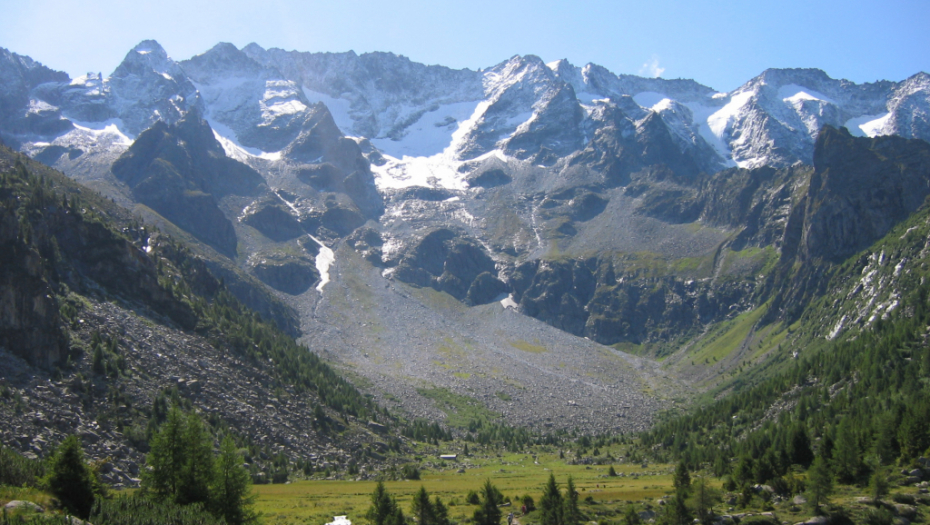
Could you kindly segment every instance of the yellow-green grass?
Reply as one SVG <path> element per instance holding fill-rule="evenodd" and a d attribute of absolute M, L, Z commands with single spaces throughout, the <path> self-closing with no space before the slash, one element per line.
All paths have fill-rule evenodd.
<path fill-rule="evenodd" d="M 389 481 L 384 484 L 405 512 L 409 512 L 412 496 L 422 485 L 433 496 L 439 496 L 449 506 L 450 518 L 459 522 L 472 515 L 476 507 L 464 502 L 469 491 L 478 491 L 487 478 L 507 497 L 515 501 L 514 510 L 519 510 L 518 498 L 528 494 L 538 502 L 550 474 L 554 474 L 558 483 L 563 487 L 570 474 L 583 500 L 589 496 L 597 503 L 625 506 L 626 502 L 656 499 L 672 491 L 671 465 L 650 465 L 646 468 L 617 462 L 613 464 L 617 473 L 624 476 L 607 477 L 608 465 L 587 466 L 581 465 L 568 465 L 555 454 L 537 457 L 525 454 L 509 454 L 502 457 L 464 458 L 457 462 L 447 462 L 442 469 L 423 469 L 421 481 Z M 268 524 L 308 523 L 322 525 L 331 521 L 334 515 L 347 515 L 354 525 L 367 524 L 364 515 L 370 505 L 370 496 L 376 485 L 374 481 L 308 480 L 282 485 L 262 485 L 253 487 L 257 496 L 256 507 L 263 515 L 263 521 Z M 457 473 L 464 466 L 465 473 Z M 631 477 L 636 472 L 640 477 Z"/>
<path fill-rule="evenodd" d="M 548 352 L 546 348 L 537 344 L 533 344 L 523 340 L 519 340 L 515 341 L 510 341 L 510 345 L 515 348 L 519 350 L 531 353 L 543 353 Z"/>
<path fill-rule="evenodd" d="M 744 313 L 731 320 L 721 323 L 716 327 L 695 346 L 694 351 L 687 357 L 696 363 L 702 362 L 706 359 L 710 362 L 715 362 L 727 357 L 741 346 L 768 308 L 768 303 Z"/>

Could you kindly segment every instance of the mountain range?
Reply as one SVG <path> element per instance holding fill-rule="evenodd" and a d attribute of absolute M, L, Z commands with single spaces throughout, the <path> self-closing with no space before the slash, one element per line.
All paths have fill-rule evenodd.
<path fill-rule="evenodd" d="M 242 302 L 305 343 L 386 408 L 452 426 L 463 406 L 473 406 L 519 426 L 589 432 L 645 430 L 661 409 L 684 405 L 693 391 L 727 387 L 736 370 L 790 360 L 816 342 L 851 336 L 899 308 L 898 275 L 915 262 L 863 252 L 922 207 L 930 188 L 930 75 L 922 72 L 900 82 L 852 83 L 813 69 L 768 69 L 728 94 L 687 80 L 616 75 L 601 67 L 520 55 L 478 72 L 423 65 L 390 53 L 310 53 L 224 44 L 177 62 L 154 40 L 136 45 L 110 76 L 92 72 L 75 79 L 7 50 L 0 50 L 0 138 L 5 144 L 99 192 L 144 222 L 190 245 L 195 258 Z M 879 267 L 901 268 L 879 281 L 865 281 L 824 309 L 842 265 L 861 258 L 864 276 Z"/>

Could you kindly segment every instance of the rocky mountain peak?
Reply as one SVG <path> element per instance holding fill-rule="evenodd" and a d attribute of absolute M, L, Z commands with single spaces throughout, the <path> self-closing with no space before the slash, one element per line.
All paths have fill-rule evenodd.
<path fill-rule="evenodd" d="M 235 75 L 255 77 L 264 76 L 265 68 L 252 59 L 244 52 L 229 43 L 220 43 L 204 53 L 195 56 L 188 60 L 182 62 L 182 68 L 198 82 L 202 82 L 212 78 L 227 75 Z"/>

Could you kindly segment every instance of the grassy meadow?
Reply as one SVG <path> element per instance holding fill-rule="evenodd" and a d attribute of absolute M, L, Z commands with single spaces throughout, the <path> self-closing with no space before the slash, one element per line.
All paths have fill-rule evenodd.
<path fill-rule="evenodd" d="M 560 486 L 564 486 L 568 476 L 572 477 L 582 500 L 583 512 L 590 515 L 615 510 L 622 512 L 628 501 L 650 501 L 672 492 L 672 465 L 633 465 L 616 460 L 612 465 L 619 476 L 607 477 L 609 465 L 569 465 L 554 451 L 535 456 L 528 454 L 483 455 L 479 453 L 453 461 L 444 461 L 424 455 L 421 468 L 421 480 L 386 481 L 387 491 L 396 497 L 401 508 L 408 514 L 413 494 L 423 485 L 431 496 L 439 496 L 449 507 L 450 518 L 460 523 L 471 516 L 475 508 L 465 502 L 467 493 L 478 490 L 487 478 L 507 497 L 514 501 L 513 510 L 520 511 L 518 499 L 527 494 L 533 497 L 537 504 L 550 474 L 554 474 Z M 346 515 L 356 525 L 367 523 L 364 514 L 369 508 L 376 481 L 318 480 L 311 479 L 276 485 L 256 485 L 253 490 L 257 497 L 256 506 L 265 524 L 326 524 L 336 515 Z"/>

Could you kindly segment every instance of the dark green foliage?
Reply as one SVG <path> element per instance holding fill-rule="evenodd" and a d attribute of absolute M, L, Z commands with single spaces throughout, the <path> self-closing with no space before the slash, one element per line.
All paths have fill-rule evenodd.
<path fill-rule="evenodd" d="M 680 494 L 677 494 L 668 500 L 665 507 L 665 511 L 660 517 L 660 522 L 666 525 L 689 525 L 692 521 L 692 515 L 686 504 L 684 497 Z"/>
<path fill-rule="evenodd" d="M 36 486 L 39 481 L 45 474 L 45 465 L 43 461 L 32 460 L 25 457 L 13 450 L 0 444 L 0 485 L 21 486 Z"/>
<path fill-rule="evenodd" d="M 807 496 L 808 502 L 815 512 L 819 512 L 821 505 L 828 502 L 828 499 L 833 490 L 833 475 L 826 461 L 818 456 L 814 461 L 808 473 Z"/>
<path fill-rule="evenodd" d="M 84 461 L 84 456 L 80 441 L 77 436 L 71 435 L 63 441 L 50 459 L 48 476 L 46 482 L 48 489 L 60 502 L 63 507 L 76 516 L 85 519 L 89 516 L 95 499 L 99 495 L 100 485 L 95 473 Z"/>
<path fill-rule="evenodd" d="M 882 469 L 876 469 L 873 473 L 870 479 L 869 488 L 870 496 L 877 507 L 880 503 L 881 498 L 885 497 L 888 493 L 890 485 L 888 480 L 887 473 Z"/>
<path fill-rule="evenodd" d="M 226 436 L 221 443 L 219 455 L 215 462 L 215 471 L 212 483 L 212 492 L 213 496 L 211 506 L 214 510 L 214 514 L 223 518 L 228 525 L 237 525 L 256 522 L 257 517 L 251 509 L 254 498 L 251 493 L 251 480 L 249 474 L 242 467 L 242 458 L 230 436 Z"/>
<path fill-rule="evenodd" d="M 447 509 L 438 496 L 432 501 L 430 501 L 428 492 L 421 486 L 420 490 L 414 495 L 411 507 L 411 515 L 416 521 L 418 525 L 450 525 Z"/>
<path fill-rule="evenodd" d="M 555 479 L 554 474 L 550 474 L 550 478 L 547 482 L 540 500 L 539 508 L 540 512 L 540 521 L 541 525 L 564 525 L 564 520 L 563 515 L 564 509 L 564 505 L 562 501 L 562 496 Z"/>
<path fill-rule="evenodd" d="M 412 464 L 407 464 L 402 467 L 401 476 L 402 474 L 403 479 L 412 480 L 420 480 L 420 473 L 419 469 L 416 465 Z"/>
<path fill-rule="evenodd" d="M 481 500 L 478 508 L 474 511 L 473 518 L 475 525 L 500 525 L 502 513 L 498 506 L 504 502 L 498 489 L 488 479 L 479 491 Z"/>
<path fill-rule="evenodd" d="M 564 507 L 563 512 L 563 525 L 579 525 L 583 519 L 578 505 L 578 501 L 579 494 L 575 487 L 572 477 L 569 476 L 566 483 L 566 493 L 563 502 Z"/>
<path fill-rule="evenodd" d="M 695 517 L 701 524 L 706 525 L 713 523 L 715 515 L 713 507 L 720 502 L 721 498 L 719 492 L 715 489 L 703 478 L 699 478 L 692 484 L 691 491 L 692 495 L 690 499 L 691 507 L 694 511 Z"/>
<path fill-rule="evenodd" d="M 892 525 L 894 522 L 894 514 L 889 510 L 883 507 L 881 508 L 873 508 L 867 510 L 863 518 L 863 523 L 866 525 Z"/>
<path fill-rule="evenodd" d="M 676 467 L 673 479 L 673 487 L 677 493 L 686 495 L 690 492 L 691 480 L 690 473 L 688 468 L 684 461 L 680 461 Z"/>
<path fill-rule="evenodd" d="M 613 466 L 611 465 L 608 470 L 607 475 L 611 477 L 616 477 L 617 475 L 617 473 Z"/>
<path fill-rule="evenodd" d="M 174 407 L 169 411 L 166 421 L 152 439 L 150 443 L 151 450 L 146 458 L 147 469 L 142 474 L 143 487 L 159 497 L 176 501 L 183 483 L 182 479 L 188 459 L 184 438 L 187 423 L 186 418 L 178 408 Z"/>
<path fill-rule="evenodd" d="M 95 525 L 161 525 L 169 523 L 173 525 L 220 525 L 226 522 L 206 511 L 202 505 L 198 504 L 182 506 L 170 501 L 158 501 L 140 496 L 120 497 L 107 500 L 99 500 L 93 509 L 89 521 Z"/>
<path fill-rule="evenodd" d="M 387 492 L 382 481 L 378 483 L 372 495 L 372 504 L 366 514 L 366 517 L 371 525 L 404 525 L 405 521 L 404 515 L 398 506 L 394 497 Z"/>
<path fill-rule="evenodd" d="M 175 497 L 179 504 L 198 503 L 198 502 L 206 504 L 210 499 L 210 485 L 214 474 L 213 469 L 213 453 L 212 438 L 207 434 L 199 417 L 193 414 L 187 417 L 187 423 L 183 438 L 186 455 L 186 459 L 181 473 L 179 489 Z"/>
<path fill-rule="evenodd" d="M 810 440 L 805 428 L 801 425 L 795 425 L 791 433 L 791 437 L 788 455 L 791 463 L 807 468 L 814 461 L 814 455 L 810 445 Z"/>
<path fill-rule="evenodd" d="M 151 449 L 146 459 L 148 469 L 143 473 L 143 488 L 160 500 L 172 502 L 179 505 L 196 504 L 205 508 L 231 525 L 254 522 L 256 518 L 251 509 L 252 502 L 249 473 L 242 467 L 242 460 L 231 437 L 227 435 L 223 440 L 218 459 L 213 456 L 213 441 L 197 414 L 184 415 L 178 407 L 171 407 L 165 421 L 151 440 Z"/>

